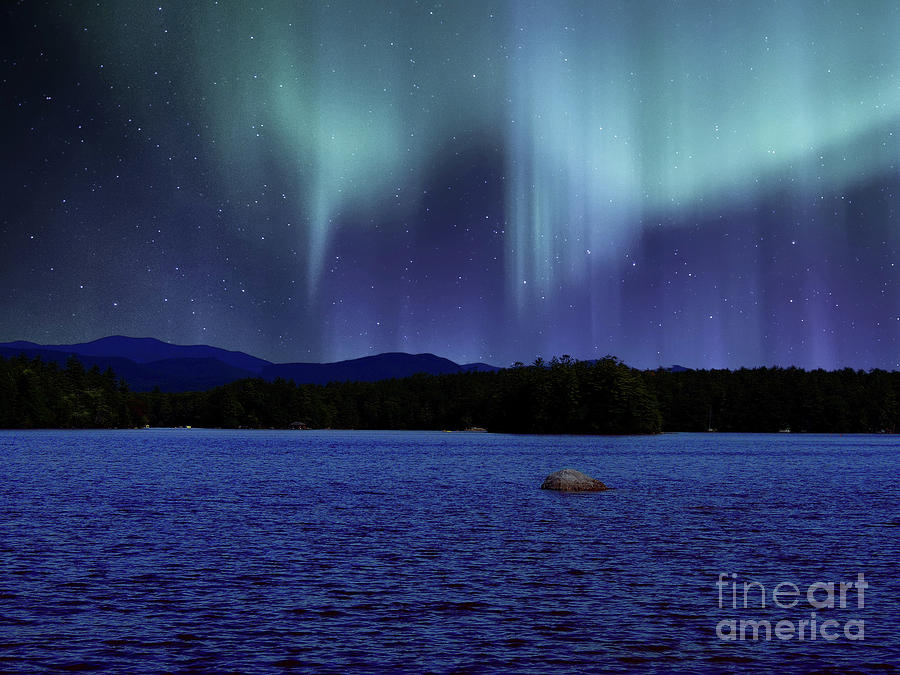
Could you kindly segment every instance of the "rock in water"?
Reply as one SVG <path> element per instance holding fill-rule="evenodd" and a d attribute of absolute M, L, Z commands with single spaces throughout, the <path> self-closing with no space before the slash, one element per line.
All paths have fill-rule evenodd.
<path fill-rule="evenodd" d="M 547 477 L 541 485 L 541 489 L 557 490 L 567 492 L 601 491 L 609 489 L 605 484 L 585 474 L 573 469 L 564 469 L 554 473 Z"/>

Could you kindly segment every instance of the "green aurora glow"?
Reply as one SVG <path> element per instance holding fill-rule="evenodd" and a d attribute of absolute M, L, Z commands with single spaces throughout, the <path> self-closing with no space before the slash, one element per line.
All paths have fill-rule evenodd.
<path fill-rule="evenodd" d="M 519 332 L 536 325 L 534 337 L 519 344 L 528 352 L 574 346 L 581 354 L 611 351 L 634 337 L 624 326 L 624 276 L 650 227 L 681 227 L 685 218 L 714 218 L 725 210 L 778 197 L 798 210 L 896 171 L 900 106 L 900 6 L 892 2 L 554 2 L 523 0 L 488 2 L 300 2 L 281 0 L 260 6 L 237 2 L 139 4 L 115 3 L 67 15 L 85 60 L 101 71 L 143 132 L 167 147 L 185 146 L 186 134 L 213 154 L 197 161 L 198 191 L 212 203 L 246 204 L 253 215 L 229 220 L 229 236 L 255 241 L 260 222 L 284 220 L 293 238 L 278 241 L 296 252 L 299 304 L 328 315 L 322 345 L 379 314 L 362 296 L 352 309 L 332 310 L 323 301 L 342 242 L 377 227 L 388 240 L 430 236 L 420 214 L 434 200 L 435 176 L 456 160 L 467 161 L 474 149 L 500 153 L 502 217 L 490 227 L 502 236 L 498 299 L 505 320 Z M 723 320 L 702 352 L 710 364 L 784 356 L 764 347 L 765 310 L 746 307 L 754 344 L 740 356 L 721 347 L 747 333 L 748 325 Z M 498 346 L 504 331 L 459 323 L 451 331 L 470 357 L 512 356 Z M 394 338 L 348 340 L 345 351 L 321 348 L 320 357 L 406 345 L 395 336 L 415 329 L 417 320 L 404 304 L 393 321 Z M 581 323 L 560 319 L 559 309 L 574 294 L 591 306 Z M 759 275 L 746 281 L 720 280 L 733 297 L 761 292 L 766 281 Z M 809 335 L 820 342 L 815 358 L 828 362 L 837 355 L 832 340 Z M 413 346 L 445 353 L 434 328 Z M 699 329 L 685 327 L 663 339 L 686 343 Z M 690 358 L 685 350 L 658 350 L 659 358 Z M 831 327 L 821 308 L 805 314 Z M 190 163 L 172 161 L 182 180 Z M 567 341 L 567 333 L 583 331 L 584 341 Z M 697 305 L 714 301 L 716 294 L 700 294 Z M 339 312 L 358 312 L 359 323 Z M 802 232 L 816 232 L 809 220 Z"/>

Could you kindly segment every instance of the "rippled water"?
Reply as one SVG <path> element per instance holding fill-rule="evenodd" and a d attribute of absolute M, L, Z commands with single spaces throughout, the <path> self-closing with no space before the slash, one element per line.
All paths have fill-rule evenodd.
<path fill-rule="evenodd" d="M 705 672 L 712 670 L 893 670 L 900 661 L 900 487 L 900 439 L 886 436 L 728 435 L 713 434 L 615 438 L 514 436 L 448 433 L 149 430 L 145 431 L 0 433 L 0 671 L 26 672 L 58 669 L 140 673 L 164 671 L 509 671 L 526 672 L 618 670 Z M 780 582 L 793 582 L 803 593 L 812 582 L 868 581 L 863 608 L 850 590 L 847 607 L 818 610 L 818 620 L 864 621 L 864 638 L 722 641 L 715 633 L 719 621 L 743 617 L 798 622 L 813 610 L 805 599 L 793 609 L 749 607 L 732 607 L 731 585 L 723 586 L 723 608 L 716 583 L 720 571 L 773 588 Z M 617 488 L 603 494 L 565 495 L 537 489 L 545 475 L 564 466 L 578 468 Z"/>

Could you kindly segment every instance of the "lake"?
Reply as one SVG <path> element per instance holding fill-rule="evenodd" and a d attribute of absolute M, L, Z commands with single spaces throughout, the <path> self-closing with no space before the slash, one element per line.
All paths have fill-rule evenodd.
<path fill-rule="evenodd" d="M 900 438 L 893 436 L 675 434 L 650 437 L 550 437 L 428 432 L 154 430 L 0 432 L 0 671 L 78 670 L 107 672 L 222 671 L 592 672 L 598 669 L 653 672 L 766 671 L 892 671 L 900 664 Z M 537 489 L 546 475 L 565 466 L 579 469 L 617 489 L 600 493 L 563 494 Z"/>

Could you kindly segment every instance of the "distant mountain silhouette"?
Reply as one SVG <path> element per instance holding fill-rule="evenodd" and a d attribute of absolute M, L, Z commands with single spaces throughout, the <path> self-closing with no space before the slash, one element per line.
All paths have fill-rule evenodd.
<path fill-rule="evenodd" d="M 389 353 L 332 363 L 294 363 L 276 364 L 244 353 L 202 345 L 183 346 L 170 344 L 151 338 L 136 338 L 113 336 L 86 343 L 66 345 L 42 345 L 25 341 L 0 343 L 0 356 L 7 358 L 23 355 L 64 366 L 71 355 L 76 355 L 86 368 L 98 367 L 102 370 L 110 368 L 135 391 L 150 391 L 158 387 L 161 391 L 172 392 L 204 390 L 249 377 L 261 377 L 267 380 L 282 378 L 300 384 L 323 384 L 346 381 L 373 381 L 406 377 L 420 373 L 441 374 L 474 371 L 495 371 L 496 367 L 480 363 L 461 365 L 432 354 Z"/>
<path fill-rule="evenodd" d="M 241 352 L 231 351 L 204 345 L 193 345 L 187 346 L 170 344 L 153 338 L 134 338 L 122 336 L 110 336 L 89 342 L 66 345 L 41 345 L 23 341 L 0 344 L 0 348 L 20 348 L 56 351 L 94 357 L 118 357 L 127 359 L 136 363 L 149 363 L 169 359 L 215 359 L 236 368 L 256 373 L 261 372 L 263 367 L 272 363 Z"/>
<path fill-rule="evenodd" d="M 479 362 L 464 364 L 461 367 L 464 372 L 496 372 L 503 369 L 499 367 L 484 363 Z"/>
<path fill-rule="evenodd" d="M 337 381 L 362 381 L 369 382 L 387 379 L 408 377 L 419 373 L 436 374 L 458 373 L 464 368 L 447 359 L 428 354 L 385 353 L 379 355 L 332 363 L 301 363 L 273 364 L 263 369 L 262 376 L 269 381 L 278 377 L 300 383 L 326 384 Z"/>
<path fill-rule="evenodd" d="M 48 348 L 40 345 L 20 341 L 12 343 L 0 343 L 0 357 L 11 358 L 22 355 L 30 359 L 39 358 L 48 363 L 55 363 L 64 368 L 67 361 L 71 355 L 77 356 L 87 370 L 95 366 L 104 371 L 110 367 L 119 378 L 127 380 L 130 386 L 146 377 L 152 378 L 151 370 L 144 366 L 128 359 L 112 356 L 84 356 L 71 351 L 67 352 Z M 152 384 L 149 389 L 153 388 Z"/>

